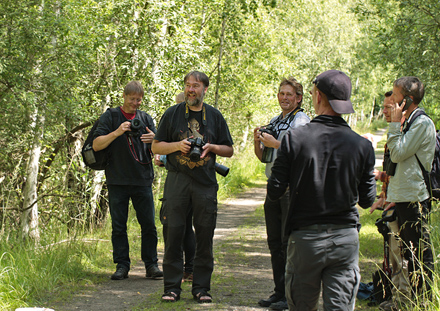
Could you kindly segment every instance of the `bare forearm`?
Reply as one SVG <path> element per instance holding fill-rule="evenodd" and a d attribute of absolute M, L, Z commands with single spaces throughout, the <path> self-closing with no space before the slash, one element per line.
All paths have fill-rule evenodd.
<path fill-rule="evenodd" d="M 233 155 L 234 151 L 232 146 L 224 145 L 220 145 L 210 144 L 210 152 L 212 152 L 219 156 L 226 157 L 230 157 Z"/>
<path fill-rule="evenodd" d="M 261 144 L 259 140 L 254 140 L 254 152 L 258 159 L 261 161 L 263 152 L 263 149 Z"/>
<path fill-rule="evenodd" d="M 155 140 L 153 140 L 152 146 L 151 148 L 153 153 L 156 154 L 167 155 L 175 152 L 180 150 L 180 142 L 167 142 Z"/>
<path fill-rule="evenodd" d="M 94 139 L 93 143 L 93 147 L 94 151 L 99 151 L 104 149 L 108 147 L 118 136 L 115 131 L 106 135 L 100 136 Z"/>

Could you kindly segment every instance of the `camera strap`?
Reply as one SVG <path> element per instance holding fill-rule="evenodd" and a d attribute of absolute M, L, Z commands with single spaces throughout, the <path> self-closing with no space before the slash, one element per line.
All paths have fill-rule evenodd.
<path fill-rule="evenodd" d="M 278 135 L 280 131 L 287 130 L 290 126 L 290 124 L 295 117 L 298 112 L 303 111 L 303 109 L 299 107 L 298 107 L 293 110 L 294 111 L 289 112 L 285 118 L 282 117 L 282 113 L 279 115 L 277 119 L 275 119 L 273 123 L 271 122 L 277 132 Z M 285 124 L 287 125 L 286 129 L 282 129 L 280 130 L 279 128 L 281 124 Z"/>
<path fill-rule="evenodd" d="M 135 160 L 136 161 L 141 164 L 144 165 L 150 164 L 151 163 L 154 156 L 152 153 L 150 148 L 147 148 L 148 151 L 150 156 L 150 161 L 146 162 L 142 162 L 137 155 L 135 146 L 134 144 L 131 136 L 126 135 L 127 141 L 129 148 L 130 152 Z"/>
<path fill-rule="evenodd" d="M 202 122 L 205 127 L 207 125 L 206 114 L 206 108 L 204 103 L 203 102 L 202 113 Z M 186 108 L 185 106 L 185 119 L 188 120 L 189 118 L 189 108 L 188 104 L 185 104 Z"/>

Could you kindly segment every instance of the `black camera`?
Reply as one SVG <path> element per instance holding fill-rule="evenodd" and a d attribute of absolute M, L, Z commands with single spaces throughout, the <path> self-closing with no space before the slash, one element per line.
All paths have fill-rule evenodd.
<path fill-rule="evenodd" d="M 205 144 L 202 138 L 198 137 L 196 138 L 188 138 L 188 140 L 191 144 L 191 147 L 189 155 L 190 161 L 194 162 L 198 162 L 200 159 L 203 150 L 202 148 Z M 227 176 L 229 172 L 229 168 L 223 165 L 216 163 L 215 164 L 215 171 L 224 177 L 226 177 Z"/>
<path fill-rule="evenodd" d="M 275 125 L 270 124 L 263 126 L 258 130 L 262 133 L 266 133 L 272 135 L 276 140 L 278 137 L 277 133 L 274 126 Z"/>
<path fill-rule="evenodd" d="M 396 220 L 396 217 L 395 208 L 392 208 L 382 213 L 382 218 L 377 219 L 375 223 L 377 227 L 379 232 L 383 235 L 386 240 L 389 238 L 389 234 L 390 230 L 387 224 L 388 223 Z"/>
<path fill-rule="evenodd" d="M 384 171 L 386 171 L 387 175 L 390 176 L 394 176 L 397 164 L 391 161 L 390 153 L 388 149 L 384 154 L 383 167 Z"/>
<path fill-rule="evenodd" d="M 131 123 L 130 127 L 130 131 L 127 131 L 126 134 L 133 137 L 136 137 L 140 135 L 143 128 L 143 123 L 140 119 L 135 117 L 134 119 L 128 121 Z"/>
<path fill-rule="evenodd" d="M 203 151 L 202 147 L 205 145 L 202 138 L 198 137 L 196 138 L 190 138 L 187 140 L 191 143 L 191 147 L 189 155 L 190 161 L 194 162 L 198 162 L 200 159 L 201 155 Z"/>
<path fill-rule="evenodd" d="M 274 148 L 263 146 L 263 152 L 261 162 L 264 163 L 271 163 L 273 159 L 274 152 Z M 274 125 L 270 124 L 263 126 L 258 130 L 262 133 L 266 133 L 271 135 L 276 139 L 278 138 L 277 131 L 276 133 Z"/>

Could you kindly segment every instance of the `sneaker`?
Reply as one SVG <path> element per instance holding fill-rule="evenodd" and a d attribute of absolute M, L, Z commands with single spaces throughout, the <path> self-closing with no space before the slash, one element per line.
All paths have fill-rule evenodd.
<path fill-rule="evenodd" d="M 124 267 L 118 267 L 116 271 L 111 277 L 112 280 L 122 280 L 126 278 L 128 278 L 128 269 Z"/>
<path fill-rule="evenodd" d="M 157 267 L 159 266 L 154 265 L 152 266 L 150 266 L 146 271 L 146 277 L 149 278 L 154 279 L 154 280 L 163 278 L 163 272 Z"/>
<path fill-rule="evenodd" d="M 193 273 L 191 272 L 184 272 L 183 274 L 182 283 L 185 282 L 192 282 L 193 280 Z"/>
<path fill-rule="evenodd" d="M 379 310 L 386 311 L 397 311 L 401 310 L 397 304 L 391 299 L 384 301 L 379 305 Z"/>
<path fill-rule="evenodd" d="M 271 304 L 270 307 L 271 310 L 289 310 L 286 298 L 283 298 L 283 299 L 277 302 Z"/>
<path fill-rule="evenodd" d="M 277 294 L 273 294 L 267 299 L 263 299 L 258 302 L 259 305 L 263 307 L 267 307 L 271 306 L 271 304 L 275 303 L 283 299 L 284 297 L 281 296 L 281 297 Z"/>

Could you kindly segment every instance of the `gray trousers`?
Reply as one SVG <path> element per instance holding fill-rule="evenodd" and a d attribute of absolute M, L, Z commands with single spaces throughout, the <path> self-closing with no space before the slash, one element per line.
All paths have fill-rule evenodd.
<path fill-rule="evenodd" d="M 286 296 L 290 310 L 301 311 L 310 311 L 317 310 L 321 287 L 323 291 L 324 310 L 354 310 L 356 295 L 359 286 L 360 276 L 358 263 L 359 259 L 359 236 L 356 228 L 346 228 L 326 229 L 326 225 L 319 225 L 319 228 L 294 231 L 290 234 L 288 243 L 286 271 Z"/>

